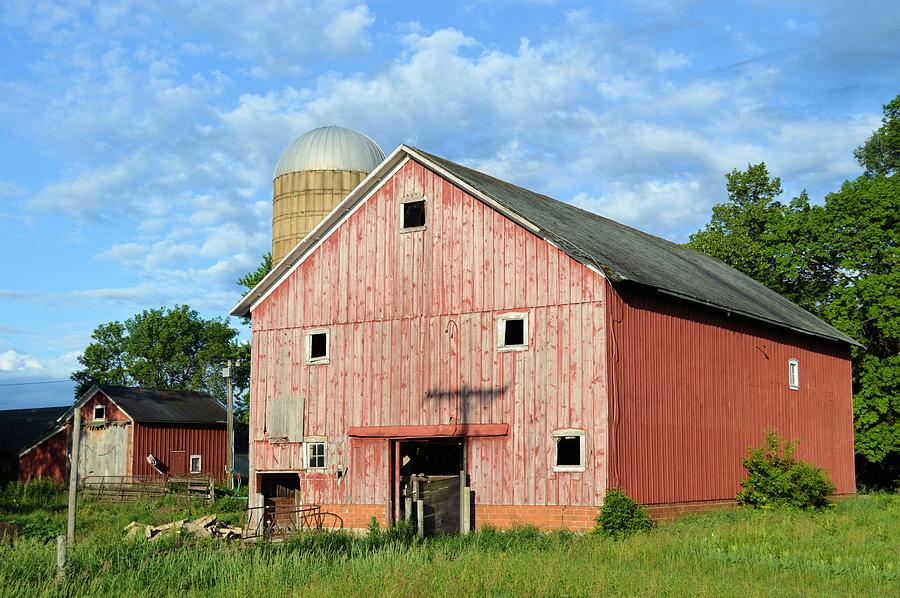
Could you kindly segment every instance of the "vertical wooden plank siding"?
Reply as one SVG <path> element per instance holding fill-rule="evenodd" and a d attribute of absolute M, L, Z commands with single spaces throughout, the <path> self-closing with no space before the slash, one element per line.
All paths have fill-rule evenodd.
<path fill-rule="evenodd" d="M 43 478 L 52 479 L 63 483 L 67 480 L 68 467 L 67 463 L 68 427 L 62 427 L 54 434 L 24 454 L 19 459 L 19 481 L 23 482 Z"/>
<path fill-rule="evenodd" d="M 347 437 L 350 426 L 431 425 L 454 423 L 509 423 L 508 437 L 467 439 L 469 470 L 477 504 L 598 505 L 605 490 L 606 416 L 605 286 L 591 282 L 599 276 L 415 161 L 409 161 L 392 177 L 253 311 L 251 440 L 252 472 L 304 471 L 302 442 L 270 442 L 265 427 L 266 402 L 287 392 L 305 403 L 304 435 L 327 438 L 328 467 L 325 473 L 301 473 L 303 501 L 327 504 L 384 504 L 389 499 L 388 441 Z M 587 471 L 554 473 L 554 429 L 581 428 L 587 432 Z M 512 311 L 527 312 L 529 337 L 526 351 L 497 352 L 497 315 Z M 426 198 L 426 230 L 400 232 L 400 200 L 417 193 Z M 325 327 L 329 334 L 329 363 L 306 364 L 306 330 Z M 285 345 L 296 348 L 285 364 Z"/>
<path fill-rule="evenodd" d="M 224 426 L 190 426 L 135 424 L 133 435 L 134 440 L 132 470 L 134 476 L 155 476 L 159 473 L 149 465 L 146 459 L 147 453 L 152 453 L 163 465 L 168 466 L 167 460 L 170 451 L 184 451 L 189 464 L 190 455 L 201 455 L 202 474 L 221 480 L 225 479 L 227 435 Z"/>
<path fill-rule="evenodd" d="M 745 474 L 740 461 L 750 446 L 759 446 L 766 429 L 775 429 L 781 437 L 800 441 L 796 455 L 828 470 L 840 494 L 855 492 L 850 352 L 848 346 L 786 331 L 737 316 L 731 316 L 648 290 L 640 291 L 608 285 L 609 423 L 610 453 L 609 486 L 622 488 L 637 500 L 646 504 L 733 499 Z M 800 390 L 790 390 L 788 383 L 788 359 L 799 359 Z"/>

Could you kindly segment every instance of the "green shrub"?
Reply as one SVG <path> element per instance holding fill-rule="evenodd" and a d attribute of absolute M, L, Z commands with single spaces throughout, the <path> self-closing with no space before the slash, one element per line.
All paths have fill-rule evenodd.
<path fill-rule="evenodd" d="M 595 532 L 614 539 L 621 539 L 641 531 L 649 531 L 652 527 L 652 523 L 645 509 L 621 490 L 613 489 L 607 491 L 600 511 L 596 518 Z"/>
<path fill-rule="evenodd" d="M 808 463 L 795 459 L 793 455 L 796 443 L 789 441 L 782 441 L 775 432 L 770 430 L 765 435 L 763 446 L 750 449 L 748 455 L 742 462 L 749 475 L 741 483 L 741 488 L 736 497 L 739 504 L 756 508 L 789 507 L 804 509 L 815 509 L 825 507 L 830 504 L 827 497 L 835 491 L 835 487 L 823 470 Z"/>

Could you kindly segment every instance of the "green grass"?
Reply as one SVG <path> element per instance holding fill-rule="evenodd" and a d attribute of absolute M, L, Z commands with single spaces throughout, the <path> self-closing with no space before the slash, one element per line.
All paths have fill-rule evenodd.
<path fill-rule="evenodd" d="M 0 545 L 0 594 L 12 596 L 174 596 L 302 595 L 307 596 L 585 596 L 608 595 L 720 596 L 896 596 L 900 581 L 900 496 L 872 495 L 841 501 L 834 508 L 816 513 L 793 511 L 737 511 L 686 517 L 622 541 L 562 532 L 546 534 L 527 528 L 504 532 L 485 530 L 462 537 L 448 537 L 419 542 L 402 530 L 361 539 L 345 534 L 305 535 L 280 545 L 213 542 L 177 543 L 170 537 L 159 543 L 122 541 L 122 527 L 133 519 L 155 524 L 204 511 L 202 505 L 85 505 L 80 521 L 81 540 L 71 555 L 67 581 L 55 582 L 55 545 L 35 537 L 21 538 L 14 544 Z M 26 516 L 64 519 L 65 513 L 36 511 Z M 23 514 L 0 515 L 8 521 Z"/>

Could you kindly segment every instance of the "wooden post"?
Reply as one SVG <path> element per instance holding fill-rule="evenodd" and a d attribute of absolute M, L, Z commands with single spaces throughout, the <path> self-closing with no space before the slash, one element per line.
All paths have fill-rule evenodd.
<path fill-rule="evenodd" d="M 76 402 L 73 413 L 72 448 L 70 464 L 68 508 L 67 535 L 67 547 L 74 547 L 75 539 L 76 515 L 79 459 L 81 424 L 81 407 L 80 402 Z"/>
<path fill-rule="evenodd" d="M 412 509 L 413 501 L 410 496 L 406 496 L 404 500 L 405 501 L 404 508 L 405 509 L 404 518 L 406 521 L 411 523 L 412 519 Z"/>
<path fill-rule="evenodd" d="M 234 433 L 233 410 L 233 393 L 232 370 L 232 360 L 228 359 L 227 366 L 223 371 L 223 376 L 225 377 L 227 386 L 227 443 L 226 466 L 230 489 L 234 490 Z"/>
<path fill-rule="evenodd" d="M 417 509 L 417 534 L 420 539 L 424 538 L 424 502 L 421 498 L 416 501 Z"/>
<path fill-rule="evenodd" d="M 67 544 L 65 535 L 57 535 L 57 579 L 61 580 L 65 579 L 67 560 Z"/>

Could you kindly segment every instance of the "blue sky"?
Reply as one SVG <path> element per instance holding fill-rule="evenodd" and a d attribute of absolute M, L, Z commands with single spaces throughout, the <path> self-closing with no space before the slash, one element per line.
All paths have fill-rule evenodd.
<path fill-rule="evenodd" d="M 4 1 L 0 7 L 0 245 L 0 408 L 61 404 L 71 400 L 70 384 L 8 385 L 68 378 L 95 326 L 148 308 L 188 303 L 207 317 L 225 316 L 240 294 L 233 281 L 256 265 L 270 243 L 271 177 L 281 150 L 298 135 L 319 125 L 340 124 L 366 132 L 388 152 L 401 143 L 408 143 L 679 242 L 707 222 L 711 206 L 724 198 L 723 172 L 763 160 L 783 181 L 787 199 L 804 188 L 817 200 L 860 172 L 851 153 L 880 123 L 881 106 L 900 92 L 900 6 L 895 2 L 681 2 L 657 0 L 599 3 L 553 1 L 436 3 L 288 2 Z"/>

